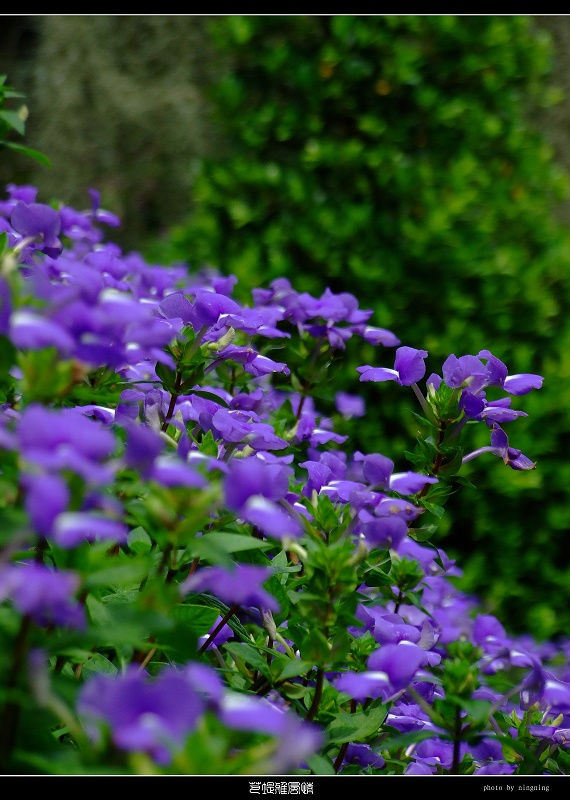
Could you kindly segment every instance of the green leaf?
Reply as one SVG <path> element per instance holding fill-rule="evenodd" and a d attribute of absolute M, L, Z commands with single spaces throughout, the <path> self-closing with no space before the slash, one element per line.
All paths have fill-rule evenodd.
<path fill-rule="evenodd" d="M 175 385 L 177 376 L 177 372 L 161 362 L 157 362 L 155 366 L 155 372 L 162 382 L 164 389 L 171 393 L 175 390 Z"/>
<path fill-rule="evenodd" d="M 189 545 L 189 551 L 193 557 L 210 560 L 217 561 L 221 554 L 228 554 L 240 552 L 248 550 L 264 550 L 269 549 L 274 546 L 268 542 L 246 534 L 237 534 L 220 531 L 214 531 L 195 538 L 193 542 Z"/>
<path fill-rule="evenodd" d="M 410 529 L 409 532 L 410 537 L 419 543 L 428 543 L 429 545 L 429 540 L 433 534 L 437 531 L 437 525 L 427 525 L 429 526 L 422 527 L 415 529 Z"/>
<path fill-rule="evenodd" d="M 217 457 L 218 453 L 218 445 L 213 435 L 212 431 L 209 430 L 203 435 L 199 445 L 199 449 L 201 453 L 208 456 Z"/>
<path fill-rule="evenodd" d="M 389 753 L 395 753 L 399 750 L 407 748 L 409 745 L 423 741 L 434 737 L 433 731 L 425 730 L 418 730 L 389 738 L 386 742 L 385 747 Z M 444 739 L 449 738 L 444 734 L 440 734 L 440 738 Z"/>
<path fill-rule="evenodd" d="M 423 500 L 422 504 L 426 509 L 428 511 L 432 514 L 438 518 L 444 517 L 445 509 L 440 506 L 430 502 Z"/>
<path fill-rule="evenodd" d="M 96 652 L 89 657 L 88 660 L 83 663 L 81 668 L 83 677 L 90 674 L 88 673 L 98 674 L 113 675 L 117 674 L 118 670 L 116 666 L 111 661 L 101 654 Z"/>
<path fill-rule="evenodd" d="M 311 770 L 312 774 L 319 775 L 336 775 L 334 766 L 331 760 L 322 755 L 317 754 L 307 758 L 307 763 Z"/>
<path fill-rule="evenodd" d="M 25 133 L 25 120 L 20 116 L 19 112 L 3 109 L 5 110 L 0 110 L 0 120 L 2 120 L 10 127 L 23 136 Z"/>
<path fill-rule="evenodd" d="M 338 743 L 358 741 L 360 742 L 370 736 L 375 735 L 382 724 L 383 724 L 387 714 L 387 706 L 381 705 L 368 711 L 360 712 L 353 714 L 349 714 L 345 712 L 341 712 L 327 728 L 326 732 L 329 743 Z"/>
<path fill-rule="evenodd" d="M 228 606 L 217 598 L 211 595 L 205 593 L 200 595 L 199 596 L 200 602 L 206 606 L 217 610 L 219 616 L 225 617 L 229 610 Z M 233 631 L 243 639 L 249 642 L 250 641 L 248 632 L 238 618 L 233 614 L 229 619 L 227 624 L 231 627 Z"/>
<path fill-rule="evenodd" d="M 279 680 L 283 680 L 307 674 L 313 667 L 312 663 L 298 659 L 288 659 L 279 674 Z"/>
<path fill-rule="evenodd" d="M 129 532 L 128 537 L 128 545 L 130 550 L 135 554 L 142 554 L 149 553 L 152 548 L 152 540 L 142 526 L 138 526 Z"/>
<path fill-rule="evenodd" d="M 219 615 L 217 609 L 202 605 L 186 603 L 173 606 L 169 613 L 178 622 L 182 622 L 194 632 L 197 638 L 209 632 L 214 625 Z"/>
<path fill-rule="evenodd" d="M 29 157 L 43 165 L 49 167 L 53 166 L 50 159 L 41 152 L 27 146 L 21 144 L 8 141 L 5 141 L 0 144 Z"/>
<path fill-rule="evenodd" d="M 139 558 L 136 560 L 132 559 L 126 563 L 114 565 L 111 559 L 111 563 L 109 567 L 109 562 L 101 568 L 91 571 L 85 576 L 84 585 L 86 590 L 91 590 L 97 587 L 103 587 L 118 586 L 127 587 L 138 586 L 148 573 L 151 563 L 148 559 Z"/>
<path fill-rule="evenodd" d="M 224 643 L 224 650 L 228 652 L 233 656 L 250 665 L 256 670 L 267 677 L 269 674 L 269 667 L 266 658 L 255 648 L 245 643 L 231 642 Z"/>

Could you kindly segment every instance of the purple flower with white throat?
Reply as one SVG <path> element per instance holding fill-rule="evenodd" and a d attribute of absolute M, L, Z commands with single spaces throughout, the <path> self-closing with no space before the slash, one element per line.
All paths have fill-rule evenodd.
<path fill-rule="evenodd" d="M 29 239 L 31 243 L 29 246 L 31 250 L 37 249 L 54 258 L 62 252 L 62 245 L 59 236 L 61 228 L 61 222 L 59 214 L 56 210 L 45 204 L 35 203 L 28 204 L 20 201 L 16 205 L 11 215 L 11 222 L 13 229 L 25 239 Z"/>
<path fill-rule="evenodd" d="M 451 388 L 463 388 L 468 387 L 472 393 L 478 392 L 487 384 L 488 376 L 488 371 L 486 367 L 478 357 L 471 355 L 465 355 L 458 358 L 453 353 L 443 362 L 442 371 L 443 379 L 446 385 Z"/>
<path fill-rule="evenodd" d="M 426 485 L 438 483 L 438 478 L 408 471 L 394 474 L 394 461 L 378 453 L 365 455 L 357 450 L 353 458 L 356 463 L 362 462 L 362 476 L 373 488 L 393 491 L 399 494 L 412 495 L 422 491 Z"/>
<path fill-rule="evenodd" d="M 113 453 L 116 443 L 113 433 L 102 425 L 84 415 L 80 407 L 52 410 L 35 403 L 26 407 L 22 412 L 18 426 L 18 437 L 21 452 L 28 471 L 37 471 L 37 467 L 50 472 L 59 472 L 66 470 L 76 473 L 93 484 L 110 482 L 114 476 L 110 466 L 105 463 Z"/>
<path fill-rule="evenodd" d="M 265 456 L 254 456 L 242 459 L 234 459 L 230 462 L 228 471 L 224 478 L 223 488 L 227 507 L 236 512 L 240 518 L 256 527 L 273 538 L 281 539 L 296 538 L 304 532 L 296 514 L 292 512 L 284 502 L 289 490 L 289 477 L 292 473 L 292 468 L 279 462 L 266 460 Z"/>
<path fill-rule="evenodd" d="M 51 534 L 51 538 L 63 548 L 70 548 L 81 545 L 85 542 L 106 541 L 117 544 L 125 544 L 127 540 L 128 530 L 125 524 L 121 521 L 102 514 L 79 511 L 77 512 L 63 512 L 54 521 Z"/>
<path fill-rule="evenodd" d="M 381 698 L 386 699 L 407 687 L 412 681 L 417 671 L 422 664 L 426 663 L 426 653 L 418 646 L 410 642 L 399 644 L 390 644 L 384 645 L 369 656 L 367 664 L 367 670 L 363 672 L 350 672 L 342 673 L 336 682 L 337 689 L 347 694 L 355 700 L 363 702 L 369 698 Z"/>
<path fill-rule="evenodd" d="M 77 704 L 78 713 L 84 721 L 88 735 L 95 743 L 101 740 L 102 728 L 107 727 L 114 744 L 123 751 L 147 753 L 158 765 L 169 765 L 175 753 L 183 748 L 185 739 L 196 727 L 206 707 L 205 701 L 184 672 L 167 666 L 154 678 L 131 665 L 124 674 L 94 676 L 82 687 Z"/>
<path fill-rule="evenodd" d="M 224 493 L 227 507 L 240 513 L 251 496 L 260 496 L 272 501 L 279 501 L 286 496 L 289 486 L 289 479 L 293 472 L 292 468 L 284 464 L 273 462 L 266 462 L 261 456 L 253 456 L 241 459 L 233 459 L 229 465 L 229 471 L 224 480 Z"/>

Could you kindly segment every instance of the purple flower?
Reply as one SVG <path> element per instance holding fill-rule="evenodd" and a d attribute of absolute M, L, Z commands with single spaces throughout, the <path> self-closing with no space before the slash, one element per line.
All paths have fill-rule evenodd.
<path fill-rule="evenodd" d="M 0 276 L 0 335 L 4 335 L 8 334 L 10 326 L 10 316 L 12 312 L 11 292 L 9 284 L 3 276 Z"/>
<path fill-rule="evenodd" d="M 283 310 L 276 307 L 264 306 L 266 307 L 242 308 L 239 314 L 229 313 L 224 318 L 225 325 L 243 331 L 251 336 L 256 335 L 261 335 L 267 338 L 290 338 L 291 334 L 276 327 L 276 324 L 283 319 Z"/>
<path fill-rule="evenodd" d="M 228 624 L 224 624 L 214 637 L 210 638 L 210 634 L 215 630 L 222 621 L 222 617 L 218 616 L 209 633 L 203 635 L 198 638 L 198 646 L 208 642 L 208 648 L 213 646 L 218 647 L 226 642 L 234 636 L 234 632 Z"/>
<path fill-rule="evenodd" d="M 78 714 L 84 718 L 89 736 L 96 742 L 101 739 L 101 726 L 109 726 L 112 742 L 119 748 L 126 751 L 146 753 L 160 765 L 170 765 L 174 753 L 182 747 L 188 734 L 194 730 L 205 708 L 205 701 L 184 673 L 170 667 L 165 667 L 154 680 L 137 668 L 131 667 L 123 674 L 114 676 L 98 675 L 87 682 L 81 690 L 77 705 Z"/>
<path fill-rule="evenodd" d="M 524 412 L 516 410 L 510 408 L 511 402 L 511 398 L 501 398 L 497 400 L 488 402 L 482 396 L 473 394 L 466 389 L 462 393 L 459 404 L 459 409 L 464 411 L 466 416 L 470 419 L 474 419 L 480 421 L 485 421 L 489 427 L 494 423 L 504 423 L 512 421 L 517 418 L 523 416 L 529 416 Z"/>
<path fill-rule="evenodd" d="M 549 672 L 536 660 L 532 668 L 522 683 L 520 698 L 521 709 L 526 710 L 537 704 L 544 710 L 551 711 L 554 716 L 558 714 L 568 714 L 570 710 L 570 683 L 558 679 Z"/>
<path fill-rule="evenodd" d="M 70 499 L 70 494 L 67 483 L 61 476 L 55 475 L 24 474 L 21 479 L 26 491 L 25 498 L 25 507 L 36 532 L 42 536 L 47 537 L 51 535 L 54 522 L 59 515 L 67 510 Z"/>
<path fill-rule="evenodd" d="M 534 469 L 537 465 L 533 462 L 519 450 L 509 446 L 507 435 L 497 423 L 493 423 L 491 431 L 491 444 L 477 449 L 463 457 L 462 462 L 463 464 L 484 453 L 489 452 L 502 458 L 505 464 L 511 468 L 520 471 Z"/>
<path fill-rule="evenodd" d="M 52 537 L 62 548 L 71 548 L 82 544 L 87 541 L 108 541 L 119 544 L 126 544 L 128 531 L 124 523 L 118 520 L 98 514 L 86 512 L 64 512 L 55 519 L 52 532 Z"/>
<path fill-rule="evenodd" d="M 32 311 L 24 309 L 19 309 L 11 314 L 9 335 L 14 345 L 19 348 L 33 350 L 53 346 L 66 355 L 73 353 L 75 346 L 75 342 L 73 338 L 60 324 Z"/>
<path fill-rule="evenodd" d="M 486 384 L 488 376 L 488 371 L 486 367 L 478 357 L 471 355 L 465 355 L 458 358 L 452 353 L 445 361 L 442 367 L 442 371 L 443 379 L 446 385 L 451 388 L 458 388 L 468 386 L 473 393 L 477 392 Z"/>
<path fill-rule="evenodd" d="M 381 697 L 385 700 L 392 695 L 405 688 L 411 683 L 419 667 L 426 662 L 426 654 L 418 645 L 408 642 L 401 644 L 388 644 L 375 651 L 368 657 L 367 670 L 363 672 L 347 672 L 340 675 L 336 682 L 337 690 L 344 692 L 357 701 L 363 702 L 369 697 L 374 699 Z"/>
<path fill-rule="evenodd" d="M 362 524 L 361 532 L 367 545 L 373 549 L 391 549 L 397 551 L 400 544 L 407 534 L 408 530 L 408 525 L 405 519 L 401 516 L 393 516 L 379 518 L 373 518 Z"/>
<path fill-rule="evenodd" d="M 260 495 L 254 495 L 249 498 L 240 513 L 241 517 L 267 535 L 277 539 L 298 538 L 303 534 L 303 529 L 298 521 L 285 510 L 274 502 Z"/>
<path fill-rule="evenodd" d="M 258 417 L 252 412 L 219 408 L 212 416 L 210 425 L 205 422 L 206 430 L 212 430 L 216 437 L 222 439 L 226 442 L 235 443 L 243 442 L 249 444 L 252 449 L 262 450 L 277 449 L 284 449 L 289 445 L 286 441 L 276 435 L 273 427 L 269 424 L 258 421 Z"/>
<path fill-rule="evenodd" d="M 270 735 L 278 738 L 278 745 L 270 765 L 272 774 L 286 774 L 316 752 L 322 746 L 324 739 L 321 731 L 315 726 L 300 719 L 295 715 L 278 707 L 265 699 L 232 692 L 227 692 L 220 705 L 219 715 L 223 723 L 230 728 Z"/>
<path fill-rule="evenodd" d="M 360 395 L 354 395 L 341 391 L 336 394 L 335 399 L 336 408 L 345 418 L 360 417 L 364 416 L 365 412 L 365 401 Z"/>
<path fill-rule="evenodd" d="M 225 476 L 223 485 L 226 504 L 230 509 L 240 513 L 245 506 L 249 498 L 258 495 L 272 501 L 277 501 L 284 498 L 289 488 L 289 477 L 292 473 L 292 469 L 285 465 L 277 463 L 267 463 L 261 457 L 253 456 L 242 459 L 235 459 L 230 462 L 228 474 Z"/>
<path fill-rule="evenodd" d="M 408 386 L 416 383 L 423 378 L 426 370 L 424 360 L 428 355 L 427 351 L 404 346 L 397 349 L 395 358 L 394 369 L 382 368 L 375 368 L 368 365 L 356 368 L 360 375 L 360 381 L 370 381 L 379 382 L 393 380 L 401 385 Z"/>
<path fill-rule="evenodd" d="M 163 440 L 158 432 L 146 425 L 128 423 L 126 426 L 126 444 L 124 457 L 125 463 L 128 467 L 137 470 L 144 477 L 148 477 L 150 473 L 155 460 L 162 451 L 164 443 Z M 138 412 L 138 406 L 131 407 Z"/>
<path fill-rule="evenodd" d="M 541 389 L 544 380 L 542 376 L 534 374 L 522 374 L 508 375 L 507 368 L 504 363 L 494 356 L 487 350 L 483 350 L 479 352 L 478 357 L 486 360 L 486 365 L 488 373 L 487 385 L 495 385 L 499 386 L 509 393 L 515 395 L 523 395 L 528 393 L 533 389 Z"/>
<path fill-rule="evenodd" d="M 352 743 L 348 745 L 343 762 L 345 764 L 356 764 L 363 768 L 370 767 L 376 769 L 382 769 L 386 763 L 382 756 L 373 750 L 370 745 L 361 743 Z"/>
<path fill-rule="evenodd" d="M 164 455 L 157 458 L 149 473 L 148 477 L 167 487 L 182 486 L 189 488 L 204 488 L 209 484 L 204 476 L 195 470 L 189 465 L 176 456 Z"/>
<path fill-rule="evenodd" d="M 59 213 L 48 205 L 33 203 L 28 204 L 18 201 L 11 215 L 11 223 L 15 231 L 25 237 L 29 237 L 40 244 L 40 249 L 48 255 L 54 258 L 58 256 L 62 249 L 61 243 L 58 238 L 61 228 L 61 223 Z"/>
<path fill-rule="evenodd" d="M 79 576 L 70 572 L 56 572 L 39 563 L 24 563 L 15 565 L 8 565 L 0 569 L 0 601 L 10 599 L 21 613 L 30 615 L 37 624 L 42 626 L 59 625 L 70 628 L 85 629 L 85 616 L 83 607 L 76 602 L 75 595 L 80 585 Z"/>
<path fill-rule="evenodd" d="M 437 483 L 438 478 L 408 471 L 400 473 L 393 473 L 394 462 L 380 454 L 364 455 L 358 451 L 354 455 L 354 462 L 362 462 L 362 474 L 365 480 L 373 486 L 406 495 L 413 495 L 423 490 L 426 485 Z"/>
<path fill-rule="evenodd" d="M 405 640 L 400 644 L 390 644 L 384 645 L 370 655 L 367 662 L 368 669 L 374 671 L 384 671 L 388 677 L 393 691 L 398 691 L 409 685 L 420 666 L 426 662 L 426 654 L 424 650 L 414 643 Z"/>
<path fill-rule="evenodd" d="M 357 325 L 352 328 L 368 343 L 374 345 L 382 344 L 383 346 L 390 347 L 400 345 L 400 340 L 391 331 L 373 326 L 363 325 Z"/>
<path fill-rule="evenodd" d="M 69 470 L 80 475 L 86 480 L 96 483 L 111 481 L 112 475 L 110 468 L 100 462 L 112 455 L 115 447 L 115 439 L 112 432 L 99 423 L 86 417 L 79 408 L 71 408 L 52 410 L 37 404 L 31 404 L 23 410 L 18 426 L 18 434 L 21 451 L 25 461 L 48 470 Z"/>
<path fill-rule="evenodd" d="M 100 200 L 101 196 L 99 190 L 91 187 L 88 191 L 92 201 L 92 209 L 85 214 L 92 216 L 94 220 L 101 222 L 113 227 L 119 227 L 121 224 L 121 220 L 115 214 L 100 208 Z"/>
<path fill-rule="evenodd" d="M 552 725 L 537 725 L 530 725 L 526 728 L 530 734 L 536 738 L 545 739 L 556 745 L 561 745 L 570 749 L 570 728 L 562 728 Z"/>
<path fill-rule="evenodd" d="M 192 311 L 190 315 L 190 322 L 196 332 L 205 326 L 211 326 L 217 323 L 222 315 L 233 313 L 239 313 L 241 309 L 239 305 L 232 298 L 214 291 L 204 290 L 200 290 L 196 296 Z"/>
<path fill-rule="evenodd" d="M 454 746 L 452 742 L 447 741 L 437 738 L 425 740 L 416 744 L 414 750 L 414 756 L 419 762 L 429 766 L 439 767 L 449 771 L 453 762 L 453 750 Z M 460 747 L 462 755 L 466 748 L 463 742 Z"/>
<path fill-rule="evenodd" d="M 282 362 L 277 362 L 267 357 L 260 354 L 251 347 L 241 346 L 230 344 L 218 353 L 218 357 L 213 364 L 216 365 L 222 363 L 227 360 L 231 360 L 243 364 L 244 370 L 255 377 L 260 377 L 274 373 L 282 373 L 289 376 L 290 371 L 286 364 Z"/>
<path fill-rule="evenodd" d="M 231 571 L 219 566 L 204 567 L 186 579 L 180 586 L 180 593 L 184 596 L 190 592 L 199 593 L 206 591 L 215 595 L 229 606 L 255 607 L 278 611 L 280 607 L 275 598 L 262 588 L 262 584 L 272 575 L 272 569 L 261 566 L 238 564 Z"/>
<path fill-rule="evenodd" d="M 405 775 L 431 775 L 435 774 L 436 768 L 428 766 L 428 764 L 417 762 L 412 762 L 406 767 Z"/>
<path fill-rule="evenodd" d="M 376 609 L 370 609 L 374 619 L 374 627 L 372 632 L 375 640 L 382 645 L 393 644 L 397 644 L 403 641 L 417 644 L 421 638 L 421 634 L 417 627 L 406 623 L 400 615 L 396 614 L 387 614 L 382 611 L 375 613 Z"/>
<path fill-rule="evenodd" d="M 472 634 L 473 642 L 482 648 L 486 654 L 492 654 L 505 647 L 508 643 L 506 632 L 501 623 L 493 615 L 488 615 L 478 614 L 474 620 Z"/>
<path fill-rule="evenodd" d="M 514 395 L 525 395 L 533 389 L 541 388 L 543 381 L 543 377 L 535 374 L 520 374 L 509 376 L 505 364 L 486 350 L 481 350 L 477 356 L 471 355 L 465 355 L 458 358 L 452 354 L 445 361 L 442 368 L 443 380 L 451 388 L 461 388 L 468 389 L 471 394 L 480 396 L 484 394 L 484 389 L 488 386 L 497 386 Z M 433 384 L 435 389 L 439 388 L 440 377 L 433 374 L 428 380 L 428 384 Z"/>

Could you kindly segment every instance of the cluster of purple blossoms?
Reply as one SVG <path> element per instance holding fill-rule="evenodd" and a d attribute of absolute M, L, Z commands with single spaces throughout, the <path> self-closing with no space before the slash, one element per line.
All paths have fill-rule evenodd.
<path fill-rule="evenodd" d="M 499 456 L 511 469 L 531 469 L 534 463 L 510 446 L 502 425 L 526 414 L 511 408 L 511 398 L 541 387 L 543 378 L 533 374 L 509 375 L 506 366 L 488 351 L 446 359 L 440 375 L 429 375 L 425 398 L 416 384 L 425 377 L 427 352 L 403 345 L 392 332 L 368 324 L 373 311 L 361 309 L 354 295 L 326 290 L 318 297 L 296 292 L 284 277 L 252 292 L 252 308 L 232 298 L 235 279 L 206 269 L 191 276 L 184 267 L 150 266 L 138 255 L 104 242 L 100 225 L 115 226 L 118 218 L 100 208 L 99 193 L 91 190 L 91 208 L 84 212 L 38 204 L 35 188 L 11 186 L 0 208 L 0 226 L 19 265 L 0 276 L 0 332 L 23 354 L 51 348 L 82 377 L 107 371 L 123 389 L 112 408 L 95 402 L 69 407 L 63 394 L 51 407 L 16 396 L 0 408 L 0 453 L 17 459 L 18 482 L 14 493 L 27 521 L 26 541 L 33 556 L 0 561 L 0 599 L 49 632 L 58 626 L 86 631 L 97 605 L 82 602 L 80 574 L 40 560 L 52 547 L 70 558 L 103 542 L 127 557 L 135 514 L 157 509 L 166 545 L 149 544 L 153 581 L 163 572 L 177 611 L 214 606 L 219 613 L 208 634 L 197 638 L 196 659 L 180 663 L 167 647 L 149 671 L 143 669 L 161 644 L 145 629 L 153 648 L 82 682 L 76 709 L 91 743 L 129 753 L 144 753 L 160 767 L 173 765 L 209 714 L 229 731 L 274 738 L 264 768 L 277 774 L 308 769 L 306 760 L 331 744 L 314 720 L 317 699 L 327 690 L 342 711 L 383 707 L 386 713 L 375 734 L 339 747 L 335 770 L 383 771 L 388 768 L 387 733 L 419 734 L 399 757 L 407 775 L 440 774 L 458 768 L 458 757 L 471 756 L 474 774 L 512 774 L 517 765 L 506 757 L 492 725 L 475 740 L 457 747 L 431 709 L 446 698 L 442 677 L 451 644 L 466 641 L 476 647 L 479 682 L 470 697 L 510 715 L 514 740 L 532 711 L 537 719 L 526 728 L 545 747 L 567 747 L 570 724 L 570 672 L 545 666 L 559 656 L 524 638 L 510 637 L 495 616 L 480 613 L 476 600 L 459 592 L 448 579 L 462 574 L 442 550 L 422 546 L 413 537 L 413 524 L 426 509 L 419 499 L 440 481 L 435 475 L 397 470 L 394 461 L 379 453 L 347 452 L 332 419 L 321 414 L 310 395 L 282 387 L 292 368 L 266 355 L 296 335 L 315 342 L 315 351 L 343 351 L 351 338 L 396 349 L 393 368 L 359 366 L 360 380 L 411 386 L 428 411 L 443 385 L 457 395 L 457 434 L 466 421 L 483 422 L 490 430 L 491 444 L 462 457 L 464 463 L 487 451 Z M 348 590 L 357 610 L 347 632 L 354 650 L 368 653 L 356 668 L 352 656 L 331 671 L 304 661 L 304 652 L 314 653 L 309 633 L 319 634 L 319 613 L 328 599 L 303 590 L 312 573 L 326 574 L 321 551 L 328 531 L 318 532 L 316 520 L 321 502 L 341 524 L 351 567 L 382 550 L 395 566 L 413 562 L 420 572 L 421 601 L 414 602 L 396 582 L 383 596 L 375 583 Z M 341 418 L 362 417 L 364 399 L 339 391 L 333 399 Z M 506 696 L 497 691 L 493 679 L 520 670 L 524 676 Z M 207 511 L 193 509 L 192 499 L 215 485 Z M 312 609 L 290 626 L 284 610 L 305 604 Z M 235 621 L 254 620 L 258 628 L 239 641 Z M 148 575 L 134 588 L 128 583 L 118 605 L 143 591 Z M 128 488 L 137 481 L 140 495 L 128 509 Z M 26 368 L 12 368 L 16 390 Z M 489 390 L 509 396 L 488 400 Z M 140 604 L 152 601 L 154 585 Z M 336 596 L 327 611 L 334 617 Z"/>
<path fill-rule="evenodd" d="M 506 365 L 486 349 L 477 354 L 458 357 L 451 353 L 442 366 L 442 376 L 433 373 L 427 378 L 428 404 L 443 382 L 447 387 L 459 391 L 458 408 L 463 414 L 463 423 L 468 420 L 484 422 L 491 430 L 491 444 L 476 450 L 463 457 L 463 464 L 482 454 L 489 452 L 502 458 L 505 464 L 515 470 L 533 469 L 536 464 L 518 450 L 511 447 L 502 425 L 522 416 L 528 416 L 524 411 L 511 409 L 511 396 L 520 396 L 542 387 L 543 376 L 530 373 L 509 375 Z M 427 402 L 416 385 L 426 374 L 425 360 L 428 355 L 427 351 L 404 346 L 396 350 L 394 368 L 378 368 L 367 365 L 357 368 L 361 381 L 382 382 L 392 380 L 404 386 L 413 386 L 424 408 Z M 487 388 L 496 388 L 505 391 L 509 396 L 491 400 L 487 399 Z"/>
<path fill-rule="evenodd" d="M 228 691 L 215 671 L 209 667 L 195 663 L 180 669 L 168 667 L 153 679 L 145 672 L 132 667 L 122 674 L 114 676 L 97 676 L 84 686 L 78 701 L 78 709 L 93 741 L 101 742 L 103 728 L 109 729 L 114 744 L 122 750 L 147 753 L 158 765 L 169 765 L 176 754 L 183 750 L 186 739 L 197 728 L 203 715 L 210 710 L 230 729 L 253 732 L 275 737 L 277 744 L 272 755 L 270 769 L 276 773 L 287 772 L 301 760 L 310 755 L 322 744 L 322 735 L 316 727 L 305 724 L 293 715 L 285 712 L 262 698 L 251 697 Z"/>

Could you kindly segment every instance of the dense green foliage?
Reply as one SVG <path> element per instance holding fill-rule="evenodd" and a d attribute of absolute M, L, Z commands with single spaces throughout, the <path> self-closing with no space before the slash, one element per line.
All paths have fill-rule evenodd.
<path fill-rule="evenodd" d="M 490 613 L 498 613 L 512 628 L 544 637 L 568 631 L 570 472 L 565 445 L 570 439 L 570 330 L 568 326 L 570 237 L 554 213 L 568 186 L 550 148 L 529 121 L 560 97 L 548 84 L 551 53 L 548 36 L 524 16 L 385 16 L 221 16 L 212 22 L 213 41 L 233 68 L 211 89 L 230 150 L 224 157 L 204 160 L 194 188 L 194 208 L 188 223 L 172 231 L 166 254 L 161 241 L 159 258 L 211 264 L 238 277 L 242 289 L 264 284 L 277 277 L 290 276 L 298 289 L 351 291 L 376 312 L 371 323 L 399 331 L 404 344 L 428 349 L 434 370 L 454 347 L 476 355 L 483 347 L 523 371 L 541 372 L 548 380 L 539 401 L 529 398 L 529 418 L 518 425 L 516 446 L 538 458 L 540 470 L 521 476 L 497 475 L 502 466 L 479 459 L 469 474 L 479 492 L 458 508 L 451 497 L 442 531 L 447 551 L 461 555 L 465 586 L 488 599 Z M 380 396 L 376 388 L 364 392 L 369 406 L 368 422 L 356 421 L 353 433 L 362 448 L 399 458 L 401 421 L 392 416 L 389 389 Z M 373 363 L 374 354 L 361 347 L 351 363 Z M 353 368 L 348 368 L 353 391 L 362 391 Z M 403 421 L 412 433 L 415 425 L 411 412 Z M 382 414 L 374 412 L 375 403 L 382 403 Z"/>

